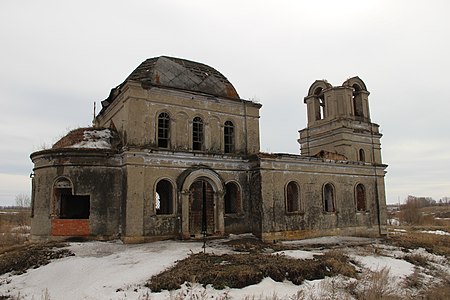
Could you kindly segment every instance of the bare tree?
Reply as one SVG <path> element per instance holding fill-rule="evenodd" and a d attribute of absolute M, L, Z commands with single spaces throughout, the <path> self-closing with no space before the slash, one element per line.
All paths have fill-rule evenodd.
<path fill-rule="evenodd" d="M 23 207 L 30 207 L 31 203 L 31 199 L 29 195 L 24 193 L 23 193 L 16 195 L 15 200 L 16 206 Z"/>
<path fill-rule="evenodd" d="M 422 215 L 419 209 L 422 205 L 421 201 L 416 200 L 418 199 L 418 198 L 411 196 L 407 196 L 409 197 L 405 200 L 405 204 L 402 205 L 400 211 L 400 221 L 409 225 L 419 225 L 422 217 Z"/>

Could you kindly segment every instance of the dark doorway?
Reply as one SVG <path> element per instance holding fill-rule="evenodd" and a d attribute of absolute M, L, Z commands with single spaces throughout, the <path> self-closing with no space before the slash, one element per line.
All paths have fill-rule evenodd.
<path fill-rule="evenodd" d="M 89 219 L 90 211 L 90 196 L 86 195 L 72 195 L 68 189 L 62 189 L 60 195 L 60 214 L 59 219 Z M 67 191 L 67 193 L 63 193 Z"/>
<path fill-rule="evenodd" d="M 89 219 L 90 213 L 90 195 L 73 195 L 71 188 L 64 187 L 62 188 L 54 188 L 55 195 L 58 208 L 57 209 L 57 215 L 59 219 Z"/>
<path fill-rule="evenodd" d="M 212 235 L 214 232 L 214 191 L 211 185 L 207 181 L 203 180 L 197 180 L 192 184 L 190 188 L 189 225 L 189 230 L 191 237 L 198 237 L 204 235 Z"/>

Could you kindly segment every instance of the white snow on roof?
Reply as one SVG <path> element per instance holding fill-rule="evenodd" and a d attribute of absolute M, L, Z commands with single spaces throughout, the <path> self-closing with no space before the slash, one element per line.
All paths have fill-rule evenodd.
<path fill-rule="evenodd" d="M 105 129 L 101 130 L 88 130 L 84 131 L 84 137 L 83 141 L 80 142 L 69 147 L 74 148 L 78 148 L 101 149 L 110 149 L 111 147 L 110 139 L 112 138 L 112 134 L 110 130 L 108 129 Z"/>

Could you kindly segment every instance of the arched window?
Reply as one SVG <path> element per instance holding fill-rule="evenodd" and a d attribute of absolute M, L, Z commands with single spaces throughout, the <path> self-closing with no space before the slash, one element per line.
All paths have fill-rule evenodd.
<path fill-rule="evenodd" d="M 226 121 L 224 125 L 224 152 L 226 153 L 230 153 L 234 152 L 234 126 L 232 122 L 230 121 Z"/>
<path fill-rule="evenodd" d="M 225 185 L 225 187 L 226 191 L 224 199 L 225 203 L 225 212 L 226 214 L 237 213 L 240 211 L 241 203 L 241 197 L 240 190 L 239 186 L 235 183 L 234 182 L 230 182 Z"/>
<path fill-rule="evenodd" d="M 90 211 L 90 195 L 74 195 L 73 190 L 72 183 L 66 178 L 60 178 L 54 185 L 54 194 L 55 200 L 54 215 L 61 219 L 89 219 Z"/>
<path fill-rule="evenodd" d="M 325 185 L 323 191 L 323 203 L 324 211 L 327 212 L 334 212 L 335 210 L 335 198 L 334 188 L 332 184 L 328 183 L 326 184 Z"/>
<path fill-rule="evenodd" d="M 165 148 L 169 148 L 170 136 L 170 117 L 168 113 L 163 112 L 159 114 L 158 119 L 158 131 L 157 129 L 158 135 L 157 139 L 158 145 L 158 147 Z"/>
<path fill-rule="evenodd" d="M 364 185 L 360 184 L 358 184 L 355 189 L 356 207 L 357 211 L 366 211 L 366 196 L 365 189 Z"/>
<path fill-rule="evenodd" d="M 286 195 L 285 193 L 286 201 L 286 211 L 289 212 L 295 212 L 299 211 L 300 206 L 299 203 L 299 187 L 297 183 L 293 181 L 290 181 L 286 187 Z"/>
<path fill-rule="evenodd" d="M 355 84 L 353 86 L 354 90 L 353 95 L 353 101 L 354 115 L 358 117 L 364 117 L 363 106 L 362 99 L 361 88 L 359 85 Z"/>
<path fill-rule="evenodd" d="M 318 87 L 314 92 L 314 94 L 317 98 L 316 107 L 316 120 L 320 120 L 325 118 L 325 101 L 324 94 L 321 92 L 323 91 L 322 87 Z"/>
<path fill-rule="evenodd" d="M 203 148 L 204 133 L 203 132 L 203 122 L 201 118 L 196 116 L 193 120 L 193 130 L 192 134 L 193 146 L 193 150 L 202 150 Z"/>
<path fill-rule="evenodd" d="M 365 160 L 365 153 L 363 149 L 360 149 L 359 152 L 359 161 L 360 161 L 364 162 Z"/>
<path fill-rule="evenodd" d="M 173 187 L 170 181 L 166 180 L 161 180 L 157 183 L 156 187 L 155 198 L 155 206 L 156 214 L 162 215 L 167 214 L 172 214 L 173 212 Z"/>

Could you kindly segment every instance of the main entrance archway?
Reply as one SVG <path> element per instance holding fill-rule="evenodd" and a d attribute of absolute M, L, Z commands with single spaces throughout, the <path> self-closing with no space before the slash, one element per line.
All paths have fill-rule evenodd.
<path fill-rule="evenodd" d="M 208 181 L 201 179 L 196 181 L 190 186 L 189 197 L 189 229 L 190 237 L 197 237 L 205 235 L 211 235 L 215 233 L 214 218 L 214 191 L 211 185 Z"/>
<path fill-rule="evenodd" d="M 189 173 L 183 181 L 181 193 L 182 213 L 182 227 L 181 229 L 183 238 L 198 238 L 204 235 L 224 235 L 224 207 L 223 203 L 224 191 L 223 183 L 216 172 L 209 169 L 198 169 Z"/>

